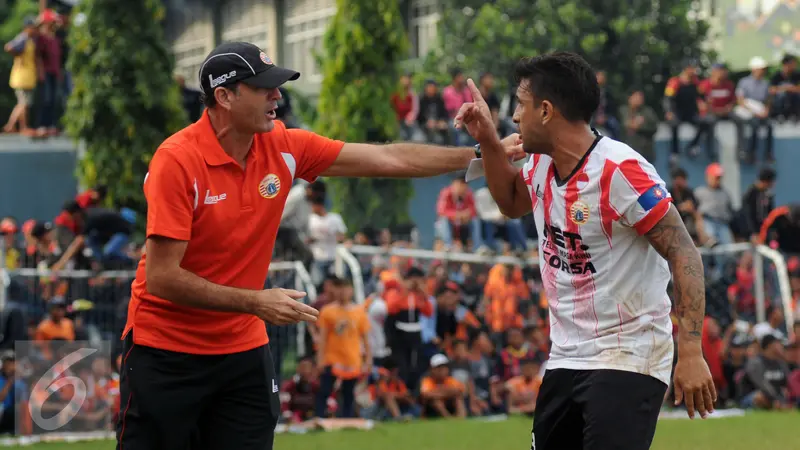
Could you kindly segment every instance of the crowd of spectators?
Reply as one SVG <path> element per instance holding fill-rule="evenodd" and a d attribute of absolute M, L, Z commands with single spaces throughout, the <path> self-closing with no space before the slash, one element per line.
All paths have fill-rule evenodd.
<path fill-rule="evenodd" d="M 730 80 L 727 68 L 722 64 L 715 64 L 706 79 L 700 79 L 696 62 L 688 61 L 681 73 L 669 79 L 665 89 L 663 105 L 664 113 L 663 120 L 670 125 L 672 132 L 671 154 L 673 163 L 677 165 L 681 151 L 678 132 L 681 124 L 689 124 L 697 131 L 684 150 L 691 157 L 698 156 L 702 146 L 712 159 L 716 159 L 718 153 L 715 148 L 715 124 L 721 121 L 729 121 L 736 125 L 739 155 L 742 161 L 752 164 L 756 158 L 759 130 L 765 129 L 764 162 L 774 162 L 772 127 L 775 122 L 800 122 L 800 73 L 795 55 L 785 55 L 779 67 L 770 77 L 767 62 L 761 57 L 753 57 L 749 65 L 750 73 L 735 84 Z M 453 69 L 451 83 L 442 88 L 433 80 L 425 80 L 422 94 L 417 94 L 413 88 L 410 74 L 401 77 L 399 91 L 391 99 L 404 140 L 418 140 L 456 145 L 472 144 L 471 138 L 462 131 L 454 128 L 453 119 L 461 104 L 472 101 L 463 70 Z M 601 89 L 601 103 L 593 119 L 593 125 L 609 136 L 628 143 L 650 161 L 654 159 L 654 139 L 660 119 L 655 111 L 646 102 L 642 90 L 631 91 L 624 102 L 618 102 L 607 87 L 607 72 L 599 70 L 596 77 Z M 492 73 L 482 73 L 479 78 L 478 85 L 492 112 L 499 135 L 506 136 L 513 131 L 514 96 L 498 93 Z"/>
<path fill-rule="evenodd" d="M 14 57 L 9 83 L 16 96 L 17 102 L 2 130 L 5 133 L 16 133 L 33 138 L 45 138 L 60 135 L 59 120 L 65 108 L 66 100 L 72 88 L 70 75 L 65 66 L 69 50 L 66 38 L 70 20 L 70 14 L 59 14 L 51 9 L 42 9 L 38 16 L 26 18 L 20 25 L 20 33 L 11 41 L 4 45 L 4 51 Z"/>

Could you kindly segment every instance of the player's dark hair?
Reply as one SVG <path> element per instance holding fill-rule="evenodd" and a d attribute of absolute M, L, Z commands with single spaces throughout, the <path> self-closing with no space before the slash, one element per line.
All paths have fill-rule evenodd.
<path fill-rule="evenodd" d="M 518 63 L 515 70 L 516 83 L 527 82 L 526 88 L 533 96 L 537 104 L 546 99 L 553 104 L 567 121 L 574 122 L 580 121 L 589 123 L 599 105 L 600 97 L 600 90 L 596 77 L 595 72 L 586 60 L 576 54 L 568 52 L 556 52 L 535 57 L 522 59 Z"/>
<path fill-rule="evenodd" d="M 214 88 L 212 91 L 209 95 L 202 91 L 200 98 L 203 105 L 207 108 L 213 108 L 218 104 L 214 95 Z M 231 83 L 233 84 L 218 86 L 219 87 L 224 87 L 233 91 L 238 95 L 239 83 Z"/>

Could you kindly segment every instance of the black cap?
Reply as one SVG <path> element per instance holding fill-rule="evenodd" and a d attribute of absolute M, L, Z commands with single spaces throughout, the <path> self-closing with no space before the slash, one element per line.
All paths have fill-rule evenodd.
<path fill-rule="evenodd" d="M 268 56 L 258 47 L 252 44 L 244 42 L 231 42 L 221 44 L 209 54 L 202 65 L 199 73 L 201 89 L 206 95 L 211 95 L 215 88 L 239 82 L 258 88 L 276 88 L 291 80 L 297 80 L 300 76 L 299 72 L 276 66 Z"/>
<path fill-rule="evenodd" d="M 52 231 L 53 227 L 52 223 L 48 222 L 37 221 L 33 227 L 31 232 L 31 236 L 36 239 L 40 239 L 44 237 L 47 232 Z"/>

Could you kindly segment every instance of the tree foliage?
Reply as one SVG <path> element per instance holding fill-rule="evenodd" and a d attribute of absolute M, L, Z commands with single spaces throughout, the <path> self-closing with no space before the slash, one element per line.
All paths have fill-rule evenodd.
<path fill-rule="evenodd" d="M 397 137 L 398 125 L 390 101 L 391 94 L 396 91 L 399 72 L 399 62 L 407 58 L 408 40 L 397 0 L 337 0 L 337 11 L 324 36 L 323 52 L 318 59 L 324 78 L 318 103 L 318 115 L 314 129 L 322 135 L 348 142 L 386 141 Z M 408 219 L 408 206 L 412 192 L 411 182 L 407 180 L 340 178 L 331 181 L 334 209 L 345 217 L 351 230 L 357 230 L 368 224 L 381 227 L 405 223 Z"/>
<path fill-rule="evenodd" d="M 13 39 L 16 35 L 22 31 L 24 19 L 29 16 L 35 16 L 38 12 L 38 2 L 35 0 L 0 0 L 0 18 L 4 18 L 0 26 L 0 48 Z M 13 56 L 5 52 L 0 49 L 0 125 L 5 124 L 5 122 L 16 103 L 16 99 L 12 89 L 9 86 L 8 82 L 13 61 Z"/>
<path fill-rule="evenodd" d="M 425 66 L 427 73 L 447 79 L 447 68 L 460 67 L 472 76 L 485 71 L 493 72 L 501 83 L 509 85 L 515 62 L 522 58 L 557 50 L 581 53 L 595 68 L 607 70 L 609 86 L 620 99 L 624 98 L 634 89 L 643 89 L 651 103 L 661 97 L 667 77 L 678 72 L 687 58 L 703 60 L 707 56 L 701 47 L 708 35 L 708 25 L 701 20 L 689 19 L 695 16 L 692 0 L 496 0 L 489 2 L 477 2 L 473 0 L 445 0 L 443 19 L 439 26 L 440 45 L 426 58 Z"/>
<path fill-rule="evenodd" d="M 126 205 L 143 213 L 145 207 L 142 186 L 149 162 L 155 150 L 162 141 L 187 123 L 186 114 L 181 105 L 179 89 L 173 79 L 173 60 L 165 42 L 161 23 L 166 13 L 160 0 L 140 0 L 125 3 L 124 9 L 117 0 L 83 0 L 78 8 L 86 17 L 85 23 L 73 25 L 69 38 L 71 49 L 67 67 L 73 74 L 74 89 L 68 103 L 65 121 L 68 135 L 85 143 L 85 154 L 79 165 L 79 179 L 88 187 L 100 182 L 109 186 L 109 201 Z"/>

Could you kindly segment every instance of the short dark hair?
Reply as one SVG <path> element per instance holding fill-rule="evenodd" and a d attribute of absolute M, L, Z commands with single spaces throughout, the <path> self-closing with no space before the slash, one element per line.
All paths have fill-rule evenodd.
<path fill-rule="evenodd" d="M 80 213 L 83 209 L 78 202 L 74 200 L 70 200 L 65 203 L 63 207 L 64 211 L 70 214 Z"/>
<path fill-rule="evenodd" d="M 310 203 L 313 205 L 318 205 L 325 206 L 326 200 L 325 195 L 316 194 L 311 196 Z"/>
<path fill-rule="evenodd" d="M 316 180 L 308 185 L 312 193 L 322 194 L 326 194 L 327 190 L 325 182 L 321 180 Z"/>
<path fill-rule="evenodd" d="M 760 170 L 758 177 L 758 180 L 764 182 L 771 182 L 775 181 L 777 176 L 777 172 L 773 168 L 769 167 L 765 167 Z"/>
<path fill-rule="evenodd" d="M 687 179 L 688 177 L 687 172 L 682 168 L 678 167 L 678 168 L 673 169 L 671 173 L 671 177 L 674 181 L 675 178 L 682 178 Z"/>
<path fill-rule="evenodd" d="M 515 70 L 515 78 L 517 83 L 528 81 L 527 90 L 533 94 L 537 103 L 547 99 L 558 109 L 565 119 L 571 122 L 581 121 L 589 123 L 599 105 L 600 97 L 600 90 L 594 71 L 587 61 L 577 54 L 568 52 L 556 52 L 535 57 L 525 58 L 519 61 Z"/>
<path fill-rule="evenodd" d="M 781 62 L 782 66 L 783 65 L 789 64 L 795 61 L 796 61 L 796 56 L 795 56 L 791 54 L 785 54 L 782 59 Z"/>
<path fill-rule="evenodd" d="M 463 75 L 463 70 L 460 68 L 456 67 L 456 68 L 451 69 L 450 73 L 451 77 L 451 79 L 455 79 L 458 75 Z"/>
<path fill-rule="evenodd" d="M 201 101 L 206 108 L 213 108 L 218 104 L 214 95 L 214 89 L 212 92 L 208 94 L 202 92 L 200 97 Z M 238 91 L 239 83 L 224 84 L 217 87 L 224 87 L 233 91 L 238 95 Z"/>

